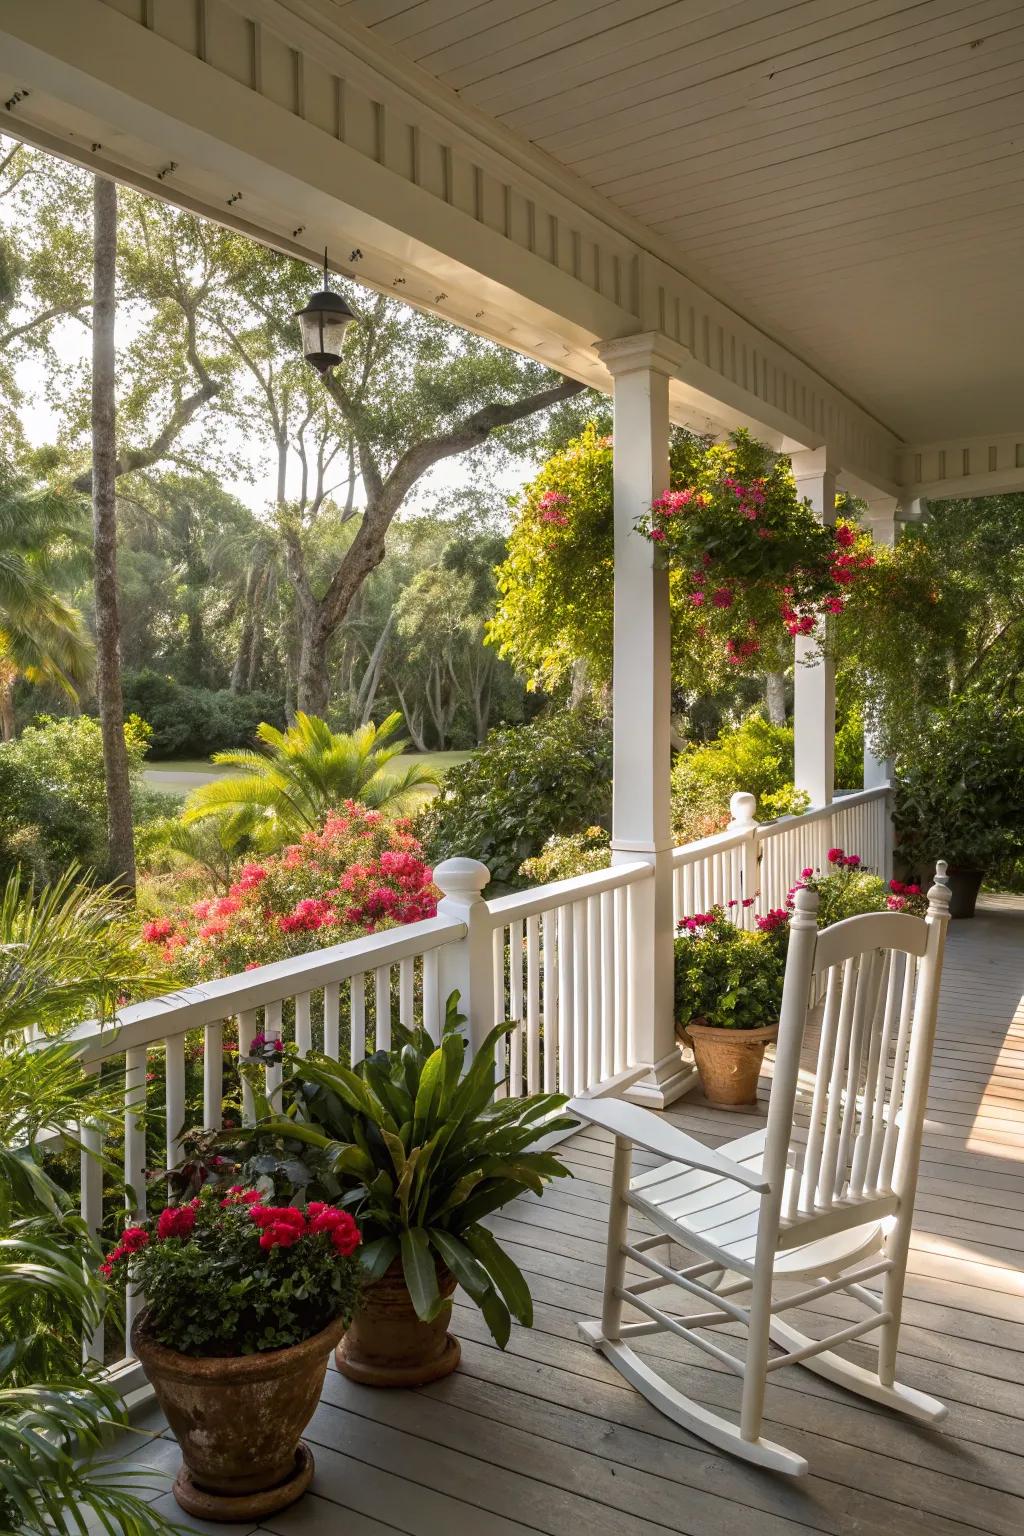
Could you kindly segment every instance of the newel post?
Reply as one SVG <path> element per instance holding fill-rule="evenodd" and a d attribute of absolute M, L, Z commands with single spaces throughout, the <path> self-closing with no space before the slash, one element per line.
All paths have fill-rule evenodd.
<path fill-rule="evenodd" d="M 466 932 L 462 940 L 442 946 L 437 952 L 439 1008 L 442 1014 L 448 996 L 454 991 L 460 992 L 460 1011 L 467 1016 L 470 1047 L 475 1051 L 498 1020 L 494 1018 L 493 925 L 482 892 L 491 877 L 486 866 L 475 859 L 456 857 L 444 861 L 433 870 L 433 881 L 442 893 L 436 915 L 465 924 Z"/>
<path fill-rule="evenodd" d="M 654 332 L 599 344 L 596 350 L 614 380 L 614 574 L 612 863 L 646 862 L 652 867 L 653 877 L 631 884 L 628 958 L 630 1065 L 647 1067 L 647 1074 L 628 1090 L 628 1097 L 658 1109 L 667 1105 L 695 1082 L 695 1071 L 682 1060 L 674 1025 L 674 943 L 670 777 L 671 638 L 667 563 L 658 547 L 638 534 L 634 525 L 669 484 L 669 380 L 688 356 L 684 349 Z"/>
<path fill-rule="evenodd" d="M 756 897 L 758 893 L 758 851 L 756 835 L 756 818 L 757 798 L 752 793 L 739 791 L 733 794 L 730 800 L 730 820 L 727 830 L 746 834 L 740 849 L 740 890 L 738 899 L 743 900 Z M 752 912 L 753 908 L 741 909 L 740 924 L 744 927 L 753 927 L 753 923 L 746 914 Z"/>

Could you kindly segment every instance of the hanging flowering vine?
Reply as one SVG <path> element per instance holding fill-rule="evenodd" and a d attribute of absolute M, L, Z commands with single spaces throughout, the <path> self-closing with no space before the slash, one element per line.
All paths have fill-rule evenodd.
<path fill-rule="evenodd" d="M 792 659 L 792 636 L 819 633 L 819 621 L 841 613 L 854 584 L 873 561 L 870 539 L 844 520 L 834 528 L 821 527 L 809 506 L 798 497 L 789 462 L 743 432 L 721 445 L 676 431 L 671 442 L 669 489 L 638 522 L 639 531 L 667 553 L 672 614 L 673 678 L 677 685 L 706 693 L 743 671 L 758 673 L 784 668 Z M 497 570 L 499 601 L 487 637 L 533 683 L 552 691 L 565 686 L 581 664 L 591 683 L 608 683 L 611 674 L 614 555 L 612 440 L 593 426 L 551 458 L 518 497 L 506 560 Z"/>
<path fill-rule="evenodd" d="M 846 594 L 861 572 L 874 563 L 870 539 L 847 521 L 822 526 L 807 501 L 799 499 L 789 463 L 741 431 L 726 445 L 713 445 L 689 466 L 693 474 L 685 485 L 668 489 L 637 522 L 637 531 L 665 550 L 686 586 L 686 601 L 696 617 L 692 624 L 694 640 L 719 651 L 730 666 L 741 667 L 759 656 L 762 670 L 784 652 L 784 638 L 818 633 L 821 619 L 843 612 Z"/>

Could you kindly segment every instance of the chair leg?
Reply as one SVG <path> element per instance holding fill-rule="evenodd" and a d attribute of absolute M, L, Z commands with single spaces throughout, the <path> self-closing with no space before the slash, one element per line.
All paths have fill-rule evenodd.
<path fill-rule="evenodd" d="M 602 1312 L 602 1330 L 604 1338 L 616 1342 L 620 1336 L 622 1305 L 621 1292 L 625 1279 L 626 1257 L 623 1249 L 627 1240 L 629 1208 L 626 1201 L 631 1173 L 632 1144 L 625 1138 L 616 1136 L 614 1152 L 607 1238 L 605 1278 Z"/>

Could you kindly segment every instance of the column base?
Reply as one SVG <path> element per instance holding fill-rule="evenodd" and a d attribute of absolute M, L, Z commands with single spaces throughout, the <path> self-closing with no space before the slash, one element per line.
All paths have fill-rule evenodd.
<path fill-rule="evenodd" d="M 679 1050 L 675 1049 L 652 1067 L 646 1076 L 630 1086 L 622 1096 L 628 1101 L 655 1110 L 664 1108 L 693 1089 L 698 1084 L 698 1075 L 694 1062 L 684 1060 Z"/>

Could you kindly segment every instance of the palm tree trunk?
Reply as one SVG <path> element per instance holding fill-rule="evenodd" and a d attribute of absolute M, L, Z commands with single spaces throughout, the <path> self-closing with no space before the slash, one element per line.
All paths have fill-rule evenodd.
<path fill-rule="evenodd" d="M 16 668 L 6 663 L 0 663 L 0 737 L 5 743 L 14 740 L 16 733 L 16 723 L 14 703 L 14 692 L 18 674 Z"/>
<path fill-rule="evenodd" d="M 108 827 L 109 877 L 133 896 L 136 889 L 130 778 L 125 739 L 120 663 L 116 552 L 115 317 L 116 305 L 115 282 L 117 224 L 117 191 L 114 183 L 97 175 L 94 179 L 94 282 L 92 388 L 92 457 L 93 535 L 96 642 L 96 688 L 102 734 Z"/>

